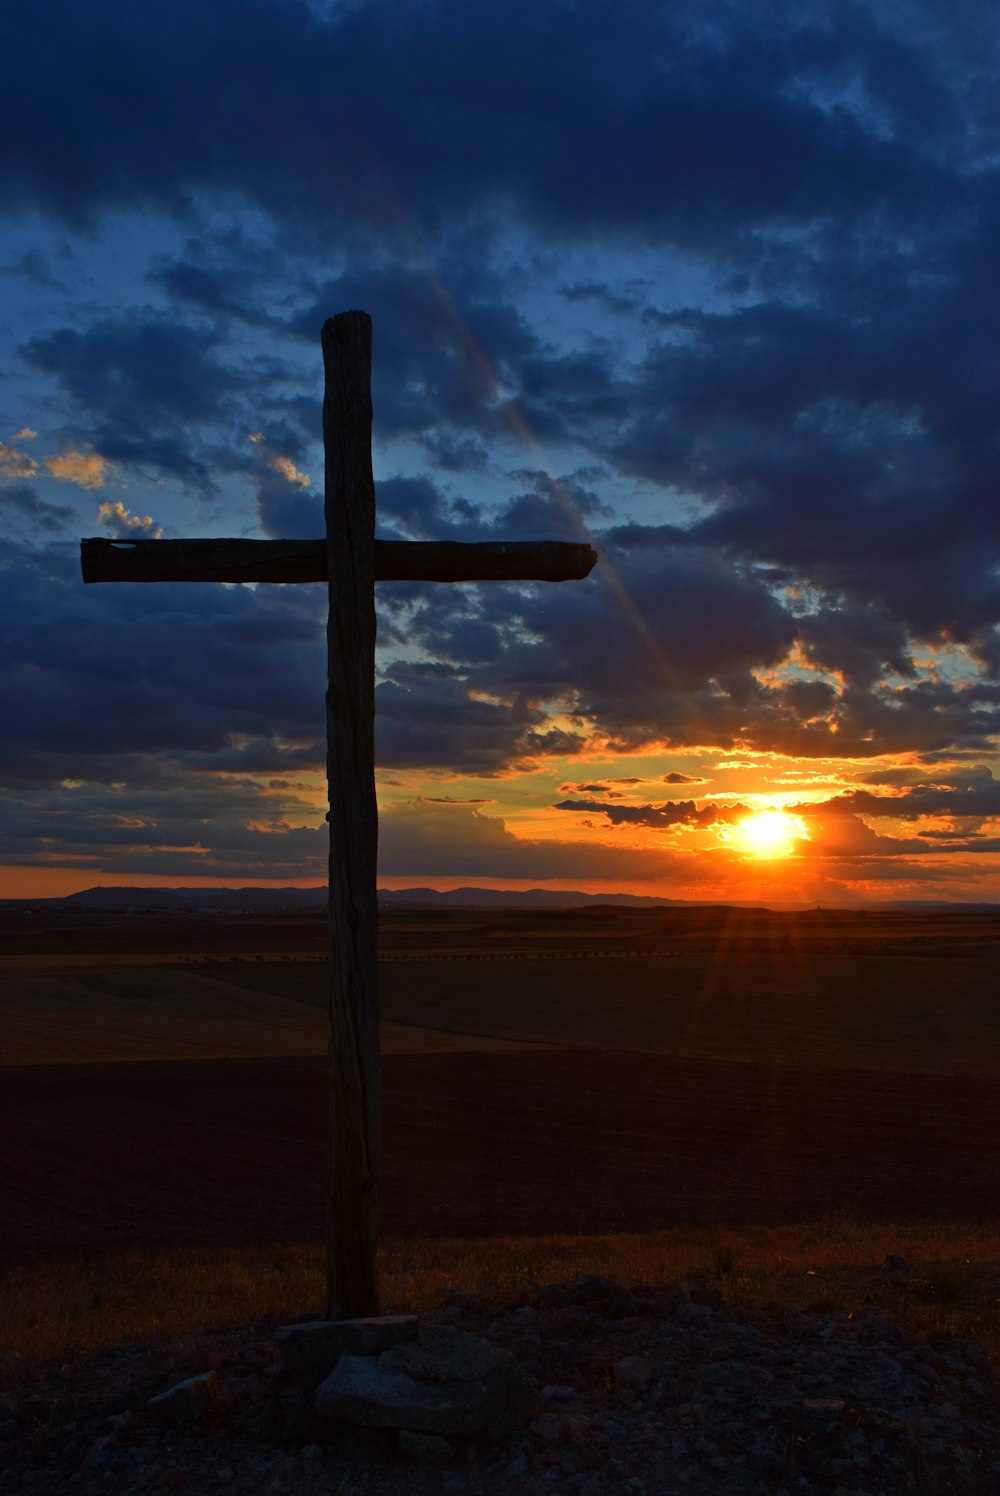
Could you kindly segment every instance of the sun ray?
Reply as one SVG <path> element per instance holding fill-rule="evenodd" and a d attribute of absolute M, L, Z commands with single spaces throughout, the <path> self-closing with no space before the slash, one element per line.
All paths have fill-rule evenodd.
<path fill-rule="evenodd" d="M 810 839 L 807 826 L 801 817 L 780 809 L 774 808 L 752 813 L 737 823 L 720 831 L 720 835 L 737 849 L 747 855 L 762 859 L 786 857 L 796 850 L 798 842 Z"/>

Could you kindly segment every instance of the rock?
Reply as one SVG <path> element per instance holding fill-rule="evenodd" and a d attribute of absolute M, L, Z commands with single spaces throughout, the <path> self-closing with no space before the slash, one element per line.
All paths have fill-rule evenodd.
<path fill-rule="evenodd" d="M 678 1322 L 686 1326 L 701 1326 L 706 1327 L 711 1324 L 713 1317 L 713 1312 L 710 1306 L 695 1302 L 685 1302 L 677 1311 L 675 1316 Z"/>
<path fill-rule="evenodd" d="M 543 1441 L 553 1444 L 559 1442 L 562 1420 L 558 1414 L 546 1413 L 531 1422 L 529 1426 L 530 1432 Z"/>
<path fill-rule="evenodd" d="M 454 1447 L 445 1439 L 435 1434 L 417 1433 L 404 1429 L 399 1432 L 398 1445 L 400 1452 L 417 1459 L 438 1462 L 451 1461 L 454 1457 Z"/>
<path fill-rule="evenodd" d="M 487 1295 L 479 1291 L 461 1289 L 453 1286 L 448 1286 L 439 1290 L 439 1296 L 443 1304 L 452 1307 L 457 1307 L 464 1313 L 483 1313 L 491 1308 L 491 1302 Z"/>
<path fill-rule="evenodd" d="M 288 1375 L 302 1387 L 312 1390 L 333 1371 L 342 1353 L 342 1346 L 337 1332 L 338 1322 L 318 1321 L 304 1324 L 279 1326 L 276 1332 L 276 1340 L 282 1364 Z"/>
<path fill-rule="evenodd" d="M 402 1340 L 415 1338 L 418 1330 L 418 1318 L 410 1313 L 334 1321 L 319 1321 L 281 1326 L 276 1330 L 276 1342 L 284 1366 L 291 1378 L 311 1391 L 330 1375 L 342 1354 L 358 1356 L 377 1354 Z"/>
<path fill-rule="evenodd" d="M 630 1356 L 618 1361 L 613 1368 L 614 1379 L 620 1386 L 641 1391 L 649 1387 L 655 1377 L 655 1369 L 651 1363 L 642 1357 Z"/>
<path fill-rule="evenodd" d="M 703 1305 L 715 1311 L 721 1307 L 723 1302 L 721 1292 L 704 1284 L 695 1284 L 688 1289 L 687 1298 L 690 1303 Z"/>
<path fill-rule="evenodd" d="M 453 1327 L 422 1327 L 416 1339 L 398 1343 L 377 1357 L 344 1355 L 331 1375 L 318 1388 L 315 1401 L 321 1420 L 450 1436 L 467 1436 L 483 1432 L 498 1434 L 510 1430 L 524 1415 L 536 1388 L 509 1354 Z"/>
<path fill-rule="evenodd" d="M 599 1311 L 609 1317 L 622 1317 L 634 1312 L 635 1301 L 630 1290 L 623 1285 L 600 1275 L 586 1274 L 575 1278 L 566 1286 L 570 1302 L 581 1307 Z"/>
<path fill-rule="evenodd" d="M 573 1397 L 575 1390 L 572 1386 L 551 1384 L 542 1388 L 541 1393 L 542 1400 L 566 1400 Z"/>
<path fill-rule="evenodd" d="M 414 1339 L 395 1345 L 381 1356 L 380 1361 L 387 1368 L 433 1383 L 452 1383 L 459 1381 L 502 1379 L 512 1361 L 508 1353 L 468 1333 L 448 1327 L 426 1327 Z"/>
<path fill-rule="evenodd" d="M 147 1400 L 147 1406 L 161 1426 L 169 1426 L 179 1423 L 195 1423 L 210 1409 L 214 1402 L 217 1389 L 217 1375 L 213 1370 L 203 1374 L 186 1379 L 174 1385 L 166 1391 Z"/>
<path fill-rule="evenodd" d="M 169 1489 L 175 1489 L 184 1483 L 184 1472 L 174 1467 L 158 1467 L 157 1472 L 153 1478 L 156 1485 Z"/>

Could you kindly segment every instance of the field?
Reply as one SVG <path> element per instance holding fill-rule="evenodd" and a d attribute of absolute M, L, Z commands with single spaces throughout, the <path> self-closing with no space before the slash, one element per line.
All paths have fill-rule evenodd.
<path fill-rule="evenodd" d="M 989 915 L 920 916 L 701 909 L 696 910 L 394 915 L 383 919 L 380 982 L 385 1053 L 574 1046 L 727 1061 L 1000 1077 L 1000 917 Z M 322 920 L 50 916 L 40 930 L 23 915 L 16 928 L 0 931 L 0 1065 L 323 1055 L 326 1047 L 324 933 Z"/>
<path fill-rule="evenodd" d="M 394 1244 L 496 1240 L 648 1233 L 722 1234 L 747 1258 L 769 1232 L 807 1228 L 836 1240 L 840 1221 L 891 1251 L 906 1229 L 938 1244 L 950 1225 L 972 1235 L 978 1260 L 988 1256 L 1000 1210 L 1000 919 L 989 915 L 774 914 L 720 909 L 529 914 L 396 915 L 383 922 L 381 967 L 385 1108 L 382 1216 L 388 1251 Z M 5 1226 L 0 1253 L 19 1275 L 31 1260 L 84 1260 L 87 1253 L 266 1253 L 279 1245 L 316 1242 L 322 1235 L 325 1113 L 323 924 L 313 919 L 75 917 L 5 930 L 0 985 L 3 1070 L 0 1134 L 10 1143 L 0 1167 Z"/>

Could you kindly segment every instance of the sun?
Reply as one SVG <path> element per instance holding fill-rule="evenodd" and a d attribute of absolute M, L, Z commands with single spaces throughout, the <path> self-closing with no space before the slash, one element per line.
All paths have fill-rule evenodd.
<path fill-rule="evenodd" d="M 802 818 L 780 809 L 770 809 L 753 813 L 732 827 L 727 838 L 744 852 L 757 858 L 775 858 L 787 856 L 793 852 L 798 841 L 809 838 L 809 833 Z"/>

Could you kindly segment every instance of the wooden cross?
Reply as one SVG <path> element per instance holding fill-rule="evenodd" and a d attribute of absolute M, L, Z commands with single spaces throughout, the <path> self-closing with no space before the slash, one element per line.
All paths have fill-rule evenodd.
<path fill-rule="evenodd" d="M 86 539 L 80 545 L 84 581 L 328 582 L 327 778 L 329 795 L 330 1073 L 331 1116 L 328 1138 L 326 1269 L 329 1318 L 378 1313 L 376 1263 L 380 1128 L 380 1068 L 377 987 L 377 811 L 374 772 L 375 581 L 569 580 L 587 576 L 598 557 L 586 544 L 509 542 L 477 544 L 376 541 L 371 444 L 371 319 L 362 311 L 347 311 L 325 322 L 322 331 L 325 383 L 323 413 L 326 539 L 310 541 Z"/>

